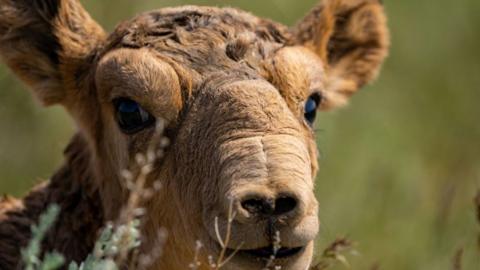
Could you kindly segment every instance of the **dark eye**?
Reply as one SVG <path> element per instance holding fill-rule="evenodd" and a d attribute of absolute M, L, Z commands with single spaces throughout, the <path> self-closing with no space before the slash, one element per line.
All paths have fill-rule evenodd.
<path fill-rule="evenodd" d="M 130 134 L 138 132 L 150 126 L 155 122 L 155 118 L 141 107 L 138 103 L 132 100 L 125 98 L 120 98 L 113 101 L 116 112 L 116 118 L 119 126 L 124 133 Z"/>
<path fill-rule="evenodd" d="M 304 115 L 305 119 L 310 126 L 312 126 L 315 120 L 317 112 L 318 106 L 319 106 L 321 102 L 321 98 L 320 94 L 316 93 L 314 93 L 309 97 L 305 103 L 304 111 Z"/>

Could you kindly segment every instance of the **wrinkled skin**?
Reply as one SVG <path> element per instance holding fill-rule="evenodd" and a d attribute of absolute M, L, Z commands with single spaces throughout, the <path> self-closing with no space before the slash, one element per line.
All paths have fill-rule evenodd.
<path fill-rule="evenodd" d="M 116 219 L 129 194 L 119 173 L 130 167 L 136 154 L 145 152 L 155 131 L 155 124 L 129 134 L 120 128 L 115 101 L 120 98 L 133 100 L 157 121 L 165 121 L 165 134 L 171 142 L 163 157 L 155 162 L 147 184 L 160 180 L 163 186 L 155 197 L 144 204 L 147 214 L 142 230 L 144 237 L 141 249 L 146 253 L 158 244 L 155 240 L 159 227 L 169 232 L 162 256 L 153 263 L 150 269 L 187 269 L 194 256 L 196 240 L 203 242 L 199 260 L 205 268 L 208 255 L 219 256 L 221 247 L 215 228 L 223 235 L 231 228 L 231 238 L 227 245 L 228 251 L 241 250 L 223 269 L 262 269 L 267 261 L 251 252 L 272 245 L 278 233 L 283 250 L 295 250 L 291 255 L 276 259 L 273 264 L 284 269 L 306 269 L 311 264 L 314 239 L 319 230 L 318 207 L 313 191 L 318 159 L 313 130 L 305 118 L 305 102 L 312 96 L 317 97 L 320 111 L 343 105 L 352 94 L 375 77 L 387 53 L 388 37 L 382 5 L 376 0 L 326 0 L 313 9 L 295 28 L 289 28 L 238 10 L 201 7 L 170 8 L 146 13 L 119 25 L 108 37 L 75 0 L 22 1 L 0 0 L 0 54 L 11 69 L 33 89 L 33 93 L 46 105 L 62 104 L 80 128 L 66 152 L 66 164 L 50 181 L 38 187 L 21 201 L 10 198 L 0 199 L 0 268 L 11 269 L 19 262 L 19 243 L 24 245 L 29 237 L 28 226 L 35 221 L 45 205 L 56 201 L 64 210 L 58 223 L 44 243 L 44 250 L 55 249 L 64 253 L 69 260 L 83 260 L 92 247 L 94 239 L 105 221 Z M 235 215 L 230 226 L 227 221 L 232 211 Z M 67 240 L 59 244 L 58 238 Z"/>

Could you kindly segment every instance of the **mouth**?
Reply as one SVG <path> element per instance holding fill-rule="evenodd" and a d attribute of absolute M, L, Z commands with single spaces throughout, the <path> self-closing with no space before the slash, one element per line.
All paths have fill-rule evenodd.
<path fill-rule="evenodd" d="M 301 252 L 304 248 L 304 247 L 287 248 L 287 247 L 274 248 L 273 246 L 267 246 L 269 247 L 257 248 L 259 249 L 244 250 L 240 250 L 239 249 L 238 254 L 242 254 L 261 259 L 282 259 L 291 257 L 296 255 Z"/>

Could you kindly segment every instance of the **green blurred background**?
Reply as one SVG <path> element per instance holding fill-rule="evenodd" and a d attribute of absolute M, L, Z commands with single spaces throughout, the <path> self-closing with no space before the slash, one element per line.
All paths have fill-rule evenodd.
<path fill-rule="evenodd" d="M 322 227 L 318 242 L 319 251 L 338 236 L 346 235 L 356 242 L 355 248 L 359 254 L 348 257 L 353 269 L 371 269 L 377 262 L 381 269 L 452 269 L 451 259 L 458 248 L 465 247 L 464 269 L 480 269 L 480 252 L 475 242 L 480 229 L 476 222 L 472 199 L 480 186 L 480 71 L 480 1 L 476 0 L 390 0 L 385 2 L 392 34 L 392 50 L 378 81 L 354 97 L 349 107 L 334 112 L 321 114 L 317 123 L 319 148 L 322 154 L 321 169 L 316 186 L 320 207 Z M 0 73 L 0 193 L 9 193 L 20 196 L 41 179 L 47 179 L 62 162 L 62 152 L 75 128 L 64 111 L 58 107 L 45 109 L 36 104 L 22 85 L 1 65 Z M 121 20 L 150 9 L 187 4 L 230 6 L 241 8 L 291 25 L 315 4 L 317 0 L 264 0 L 260 1 L 168 0 L 83 0 L 84 5 L 109 31 Z"/>

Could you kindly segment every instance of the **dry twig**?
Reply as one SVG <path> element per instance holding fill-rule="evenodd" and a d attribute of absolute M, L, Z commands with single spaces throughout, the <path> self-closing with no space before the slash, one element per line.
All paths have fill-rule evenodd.
<path fill-rule="evenodd" d="M 459 248 L 455 253 L 455 254 L 452 260 L 452 270 L 462 270 L 462 261 L 464 250 L 463 248 Z"/>
<path fill-rule="evenodd" d="M 138 153 L 135 157 L 135 162 L 132 168 L 123 171 L 122 175 L 125 181 L 125 185 L 129 191 L 129 195 L 126 205 L 124 206 L 116 223 L 116 229 L 121 228 L 121 226 L 128 226 L 133 223 L 140 220 L 145 214 L 145 209 L 141 207 L 148 200 L 152 198 L 161 187 L 161 182 L 158 180 L 154 181 L 150 188 L 147 185 L 149 176 L 153 169 L 155 163 L 162 159 L 165 148 L 169 145 L 169 139 L 163 136 L 164 132 L 164 122 L 159 120 L 157 124 L 155 132 L 149 142 L 147 149 L 145 153 Z M 119 265 L 123 265 L 129 258 L 129 269 L 145 269 L 159 257 L 162 252 L 161 248 L 165 242 L 167 235 L 166 231 L 160 229 L 157 238 L 157 245 L 151 250 L 149 254 L 140 254 L 136 248 L 132 254 L 127 245 L 121 245 L 119 250 L 115 257 L 115 262 Z M 128 243 L 132 241 L 132 235 L 128 233 L 120 234 L 120 242 Z"/>
<path fill-rule="evenodd" d="M 343 237 L 338 238 L 327 247 L 322 254 L 322 256 L 317 264 L 312 267 L 311 266 L 311 270 L 324 270 L 329 268 L 339 262 L 349 267 L 349 264 L 344 253 L 353 251 L 353 242 L 348 239 L 349 238 Z"/>
<path fill-rule="evenodd" d="M 480 190 L 478 190 L 477 193 L 476 197 L 474 199 L 474 203 L 476 211 L 476 216 L 479 227 L 480 225 Z M 477 242 L 477 248 L 480 253 L 480 232 L 478 233 Z"/>

